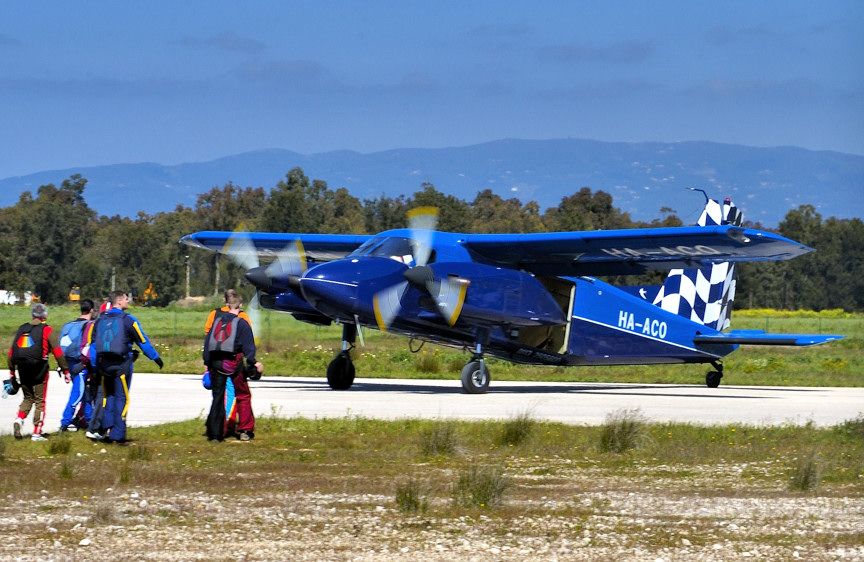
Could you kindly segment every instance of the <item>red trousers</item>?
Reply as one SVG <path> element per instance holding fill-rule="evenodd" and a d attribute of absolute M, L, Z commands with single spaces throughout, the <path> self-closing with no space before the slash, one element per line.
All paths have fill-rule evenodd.
<path fill-rule="evenodd" d="M 254 431 L 255 421 L 251 403 L 251 391 L 242 370 L 231 375 L 232 381 L 234 385 L 235 392 L 237 424 L 236 425 L 236 431 L 242 431 L 249 432 Z"/>

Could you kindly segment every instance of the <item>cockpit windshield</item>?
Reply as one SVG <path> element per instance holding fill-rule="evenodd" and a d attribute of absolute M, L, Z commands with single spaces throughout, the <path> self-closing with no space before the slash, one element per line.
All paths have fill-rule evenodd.
<path fill-rule="evenodd" d="M 414 261 L 412 247 L 412 241 L 408 238 L 398 237 L 378 236 L 367 241 L 348 256 L 351 257 L 367 256 L 386 257 L 411 265 Z"/>

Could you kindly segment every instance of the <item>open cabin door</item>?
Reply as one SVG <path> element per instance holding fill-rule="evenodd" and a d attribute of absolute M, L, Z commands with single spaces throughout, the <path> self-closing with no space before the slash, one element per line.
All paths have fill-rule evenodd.
<path fill-rule="evenodd" d="M 573 282 L 557 277 L 538 277 L 538 279 L 553 297 L 563 312 L 567 320 L 564 325 L 556 326 L 540 326 L 524 327 L 520 329 L 518 340 L 520 344 L 539 349 L 547 352 L 566 355 L 569 338 L 573 306 L 575 299 L 576 286 Z"/>

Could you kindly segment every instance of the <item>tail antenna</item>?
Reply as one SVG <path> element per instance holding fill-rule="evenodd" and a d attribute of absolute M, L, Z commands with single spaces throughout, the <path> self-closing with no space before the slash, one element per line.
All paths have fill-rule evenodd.
<path fill-rule="evenodd" d="M 689 190 L 694 191 L 701 192 L 705 198 L 706 202 L 707 203 L 710 199 L 710 198 L 706 191 L 702 189 L 698 188 L 686 188 Z"/>

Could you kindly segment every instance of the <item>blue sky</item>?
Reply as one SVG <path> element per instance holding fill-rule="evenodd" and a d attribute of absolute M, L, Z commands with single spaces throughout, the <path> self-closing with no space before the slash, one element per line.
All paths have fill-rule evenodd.
<path fill-rule="evenodd" d="M 864 155 L 864 2 L 493 2 L 16 2 L 0 0 L 0 177 L 74 166 L 150 161 L 168 164 L 203 160 L 272 146 L 307 153 L 344 149 L 370 152 L 392 148 L 458 146 L 502 138 L 586 138 L 614 141 L 710 140 L 761 146 L 792 145 Z"/>

